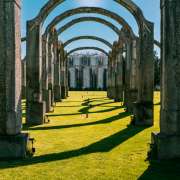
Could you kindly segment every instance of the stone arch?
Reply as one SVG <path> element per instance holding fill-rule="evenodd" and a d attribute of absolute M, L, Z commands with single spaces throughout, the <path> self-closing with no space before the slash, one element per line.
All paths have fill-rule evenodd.
<path fill-rule="evenodd" d="M 109 57 L 109 54 L 104 50 L 98 47 L 81 47 L 73 49 L 68 52 L 67 52 L 66 56 L 68 56 L 74 52 L 81 50 L 96 50 L 103 53 L 104 54 Z"/>
<path fill-rule="evenodd" d="M 120 5 L 127 9 L 133 16 L 136 20 L 139 27 L 143 25 L 147 22 L 146 21 L 142 12 L 140 8 L 131 0 L 112 0 L 118 3 Z M 38 14 L 34 19 L 34 20 L 39 24 L 43 23 L 48 15 L 59 5 L 66 1 L 67 0 L 49 0 L 41 9 Z"/>
<path fill-rule="evenodd" d="M 137 20 L 139 27 L 139 47 L 138 45 L 139 53 L 140 64 L 139 71 L 139 81 L 140 82 L 138 89 L 138 96 L 137 105 L 135 110 L 134 119 L 142 119 L 141 124 L 148 125 L 152 125 L 153 121 L 153 74 L 153 62 L 154 24 L 151 22 L 146 20 L 143 15 L 139 7 L 130 0 L 115 0 L 129 10 Z M 41 92 L 41 84 L 38 83 L 40 79 L 41 75 L 42 53 L 41 47 L 42 39 L 42 34 L 41 36 L 43 22 L 53 9 L 58 5 L 65 1 L 61 0 L 49 0 L 46 4 L 40 11 L 40 12 L 36 18 L 32 20 L 27 22 L 27 44 L 26 42 L 27 50 L 27 72 L 29 72 L 27 76 L 28 77 L 27 81 L 31 82 L 35 78 L 37 79 L 37 83 L 29 84 L 30 89 L 31 87 L 32 96 L 27 98 L 27 102 L 37 101 L 41 103 L 41 94 L 35 92 Z M 125 20 L 115 13 L 102 8 L 90 7 L 82 7 L 66 11 L 58 16 L 50 23 L 46 29 L 47 34 L 51 28 L 53 28 L 59 22 L 66 18 L 76 14 L 88 13 L 92 13 L 104 15 L 113 19 L 121 24 L 123 28 L 128 29 L 128 25 Z M 37 73 L 35 75 L 30 72 L 32 68 Z M 31 68 L 35 63 L 38 66 Z M 34 95 L 38 98 L 33 99 Z M 128 30 L 132 33 L 131 29 Z M 148 73 L 143 73 L 147 71 Z"/>
<path fill-rule="evenodd" d="M 108 17 L 116 21 L 122 26 L 126 28 L 131 32 L 132 36 L 134 36 L 134 34 L 129 24 L 120 16 L 113 12 L 102 8 L 96 7 L 79 7 L 81 8 L 77 8 L 69 10 L 55 17 L 47 27 L 45 31 L 45 33 L 48 33 L 50 30 L 51 29 L 55 26 L 61 21 L 67 18 L 68 17 L 72 16 L 77 14 L 92 13 L 103 15 Z"/>
<path fill-rule="evenodd" d="M 95 40 L 103 43 L 111 49 L 113 48 L 111 47 L 113 47 L 111 43 L 104 39 L 96 36 L 79 36 L 72 38 L 68 40 L 64 43 L 64 47 L 65 47 L 71 43 L 78 40 L 87 40 L 85 39 L 90 40 Z"/>
<path fill-rule="evenodd" d="M 60 27 L 57 31 L 58 35 L 62 33 L 69 28 L 74 25 L 81 22 L 90 21 L 94 21 L 105 25 L 112 29 L 119 37 L 120 31 L 118 28 L 108 21 L 105 20 L 101 18 L 95 17 L 81 17 L 76 19 L 75 19 L 69 22 L 62 27 Z"/>

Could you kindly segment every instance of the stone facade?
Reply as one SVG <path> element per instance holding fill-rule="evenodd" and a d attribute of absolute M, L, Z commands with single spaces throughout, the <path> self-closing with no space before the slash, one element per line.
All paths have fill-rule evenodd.
<path fill-rule="evenodd" d="M 68 60 L 69 78 L 69 85 L 70 89 L 87 90 L 87 89 L 92 90 L 105 90 L 107 86 L 107 67 L 108 59 L 105 55 L 101 54 L 74 54 L 70 56 Z"/>

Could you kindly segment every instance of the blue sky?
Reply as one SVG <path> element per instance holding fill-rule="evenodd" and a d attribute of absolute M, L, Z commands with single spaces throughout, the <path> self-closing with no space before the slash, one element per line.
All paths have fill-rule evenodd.
<path fill-rule="evenodd" d="M 134 32 L 138 35 L 138 27 L 136 22 L 133 16 L 124 8 L 112 0 L 67 0 L 59 6 L 54 10 L 52 12 L 47 18 L 44 24 L 43 29 L 45 29 L 50 22 L 56 16 L 70 9 L 85 6 L 92 6 L 101 7 L 114 12 L 123 17 L 131 26 Z M 94 22 L 83 22 L 75 25 L 60 35 L 59 39 L 63 42 L 73 37 L 81 35 L 95 35 L 103 38 L 107 40 L 112 43 L 118 38 L 117 36 L 110 28 L 98 23 Z M 133 0 L 142 10 L 146 18 L 150 21 L 154 22 L 155 26 L 155 39 L 159 40 L 160 38 L 160 0 Z M 22 0 L 22 36 L 26 36 L 26 21 L 31 19 L 35 17 L 38 13 L 40 9 L 48 0 Z M 107 51 L 111 50 L 108 47 L 101 43 L 96 41 L 86 40 L 83 40 L 72 43 L 65 49 L 69 50 L 81 46 L 97 46 L 102 48 Z M 114 24 L 120 28 L 121 26 L 111 19 L 104 16 L 93 14 L 83 14 L 79 15 L 76 15 L 68 18 L 57 25 L 57 29 L 62 26 L 69 21 L 78 17 L 87 16 L 96 16 L 104 18 L 110 21 Z M 26 55 L 25 54 L 25 44 L 22 45 L 22 56 Z"/>

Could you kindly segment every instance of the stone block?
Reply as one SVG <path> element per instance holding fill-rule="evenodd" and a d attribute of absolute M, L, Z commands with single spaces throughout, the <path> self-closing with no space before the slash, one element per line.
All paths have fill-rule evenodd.
<path fill-rule="evenodd" d="M 151 102 L 136 102 L 134 103 L 133 104 L 133 112 L 134 116 L 133 120 L 133 124 L 141 126 L 152 126 L 153 124 L 153 110 L 154 112 L 153 103 Z"/>
<path fill-rule="evenodd" d="M 111 88 L 107 87 L 107 97 L 110 98 L 110 89 Z"/>
<path fill-rule="evenodd" d="M 161 160 L 166 160 L 171 159 L 180 158 L 180 135 L 168 135 L 160 133 L 152 133 L 151 140 L 152 146 L 152 150 L 156 153 L 156 157 Z"/>
<path fill-rule="evenodd" d="M 113 100 L 114 99 L 116 98 L 116 88 L 114 87 L 112 87 L 112 92 L 111 90 L 112 93 L 111 95 Z"/>
<path fill-rule="evenodd" d="M 67 98 L 69 95 L 69 89 L 67 85 L 66 87 L 66 91 L 65 92 Z"/>
<path fill-rule="evenodd" d="M 43 90 L 43 102 L 44 100 L 46 105 L 45 106 L 45 112 L 47 113 L 51 111 L 52 109 L 52 99 L 51 94 L 52 96 L 51 90 Z"/>
<path fill-rule="evenodd" d="M 56 102 L 60 102 L 61 100 L 61 86 L 59 85 L 55 85 L 54 88 L 54 98 Z"/>
<path fill-rule="evenodd" d="M 62 99 L 65 99 L 66 97 L 66 87 L 65 86 L 61 86 L 61 95 Z"/>
<path fill-rule="evenodd" d="M 134 89 L 135 90 L 129 90 L 129 93 L 127 105 L 127 111 L 132 113 L 133 112 L 134 102 L 138 101 L 137 100 L 137 97 L 138 91 Z"/>
<path fill-rule="evenodd" d="M 121 86 L 117 86 L 116 89 L 116 94 L 115 101 L 118 102 L 122 102 L 123 100 L 123 87 Z"/>
<path fill-rule="evenodd" d="M 25 99 L 26 97 L 26 87 L 24 86 L 22 86 L 22 99 Z"/>
<path fill-rule="evenodd" d="M 27 116 L 26 123 L 29 125 L 39 125 L 44 124 L 44 120 L 46 108 L 46 104 L 43 100 L 43 102 L 30 102 L 27 109 Z"/>
<path fill-rule="evenodd" d="M 25 158 L 29 156 L 32 156 L 34 152 L 32 148 L 32 141 L 30 141 L 28 133 L 22 133 L 20 134 L 11 136 L 7 135 L 0 135 L 0 159 L 3 160 L 16 159 Z"/>

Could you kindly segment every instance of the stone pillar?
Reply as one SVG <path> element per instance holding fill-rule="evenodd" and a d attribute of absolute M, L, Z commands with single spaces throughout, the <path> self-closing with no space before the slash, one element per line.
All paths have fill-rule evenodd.
<path fill-rule="evenodd" d="M 45 104 L 45 103 L 42 98 L 42 42 L 41 29 L 41 25 L 36 23 L 36 20 L 32 20 L 27 22 L 27 51 L 26 70 L 27 68 L 26 77 L 27 82 L 26 87 L 27 85 L 26 92 L 26 99 L 27 97 L 26 105 L 27 109 L 26 116 L 26 120 L 27 124 L 34 125 L 39 125 L 44 123 L 45 109 L 46 111 Z"/>
<path fill-rule="evenodd" d="M 108 81 L 107 94 L 108 98 L 110 98 L 111 100 L 112 96 L 112 54 L 110 51 L 109 55 L 108 66 Z"/>
<path fill-rule="evenodd" d="M 62 45 L 58 44 L 58 49 L 56 51 L 57 54 L 54 56 L 56 57 L 54 67 L 54 95 L 55 101 L 61 101 L 61 92 L 60 77 L 60 46 Z"/>
<path fill-rule="evenodd" d="M 118 102 L 119 101 L 123 101 L 123 56 L 122 58 L 123 54 L 123 47 L 121 41 L 119 41 L 119 42 L 116 49 L 117 54 L 116 57 L 116 62 L 117 60 L 116 67 L 116 99 L 114 99 Z"/>
<path fill-rule="evenodd" d="M 21 65 L 22 75 L 22 98 L 25 99 L 26 97 L 26 58 L 23 58 L 25 59 L 21 61 Z"/>
<path fill-rule="evenodd" d="M 21 103 L 21 33 L 20 25 L 21 7 L 21 0 L 12 0 L 4 1 L 1 0 L 0 3 L 0 159 L 5 159 L 24 158 L 31 153 L 29 147 L 29 137 L 28 133 L 21 133 L 22 122 Z"/>
<path fill-rule="evenodd" d="M 152 143 L 159 159 L 171 159 L 180 158 L 180 0 L 161 0 L 161 18 L 162 22 L 161 33 L 161 47 L 162 51 L 161 54 L 162 62 L 161 66 L 162 70 L 161 85 L 161 104 L 160 127 L 160 133 L 152 136 Z"/>
<path fill-rule="evenodd" d="M 65 52 L 65 77 L 64 75 L 65 81 L 65 97 L 67 98 L 69 94 L 67 93 L 69 92 L 68 79 L 69 74 L 68 71 L 68 62 L 66 54 L 68 52 Z"/>
<path fill-rule="evenodd" d="M 48 44 L 48 89 L 51 93 L 51 107 L 55 106 L 54 105 L 54 63 L 55 59 L 54 48 L 55 50 L 54 41 L 54 29 L 52 29 L 50 33 Z"/>
<path fill-rule="evenodd" d="M 108 60 L 107 74 L 107 97 L 110 98 L 110 57 Z"/>
<path fill-rule="evenodd" d="M 131 76 L 130 78 L 131 69 L 132 53 L 132 45 L 131 47 L 132 43 L 129 41 L 127 41 L 124 45 L 125 51 L 125 55 L 126 53 L 125 58 L 125 84 L 124 99 L 124 104 L 126 107 L 127 111 L 130 111 L 131 98 L 130 97 L 130 82 Z"/>
<path fill-rule="evenodd" d="M 153 100 L 154 80 L 154 70 L 153 53 L 154 45 L 153 47 L 154 37 L 154 27 L 153 23 L 146 21 L 146 25 L 141 25 L 140 30 L 140 61 L 138 67 L 139 68 L 138 79 L 139 84 L 138 85 L 138 99 L 136 103 L 135 102 L 133 112 L 134 116 L 134 120 L 133 123 L 139 125 L 143 125 L 152 126 L 153 124 Z"/>
<path fill-rule="evenodd" d="M 138 101 L 137 100 L 138 86 L 137 87 L 138 82 L 138 78 L 137 80 L 138 74 L 138 70 L 137 66 L 138 68 L 139 56 L 139 41 L 137 37 L 136 39 L 132 39 L 132 47 L 131 51 L 132 55 L 130 64 L 130 82 L 129 97 L 128 110 L 129 112 L 133 112 L 133 108 L 134 102 Z"/>
<path fill-rule="evenodd" d="M 60 61 L 61 67 L 61 95 L 62 97 L 60 98 L 65 99 L 66 97 L 66 91 L 65 87 L 66 89 L 65 80 L 65 60 L 63 47 L 61 47 L 61 63 Z"/>
<path fill-rule="evenodd" d="M 112 53 L 112 69 L 111 74 L 112 72 L 112 99 L 114 99 L 115 101 L 116 97 L 116 70 L 115 72 L 116 68 L 116 55 L 115 48 Z"/>
<path fill-rule="evenodd" d="M 51 92 L 48 88 L 48 37 L 45 35 L 43 35 L 42 40 L 42 85 L 43 101 L 45 101 L 46 107 L 46 112 L 50 112 L 51 110 Z"/>

